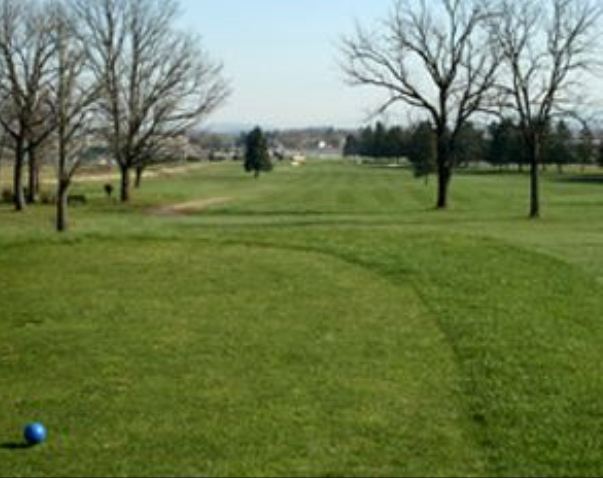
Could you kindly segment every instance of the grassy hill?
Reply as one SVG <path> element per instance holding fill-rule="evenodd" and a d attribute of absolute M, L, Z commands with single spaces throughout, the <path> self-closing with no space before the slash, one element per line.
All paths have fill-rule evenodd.
<path fill-rule="evenodd" d="M 600 476 L 603 472 L 603 183 L 549 175 L 544 179 L 544 220 L 527 221 L 528 177 L 517 174 L 461 174 L 454 179 L 450 212 L 432 211 L 433 191 L 405 171 L 329 162 L 298 169 L 283 166 L 257 182 L 242 173 L 240 164 L 213 165 L 185 176 L 149 179 L 130 207 L 113 204 L 103 196 L 101 183 L 79 184 L 77 188 L 91 199 L 89 206 L 72 209 L 73 232 L 61 237 L 52 232 L 52 209 L 41 205 L 20 216 L 0 205 L 0 475 L 180 475 L 313 475 L 382 476 L 401 475 Z M 49 427 L 50 441 L 39 449 L 19 449 L 21 427 L 29 420 L 41 420 Z"/>

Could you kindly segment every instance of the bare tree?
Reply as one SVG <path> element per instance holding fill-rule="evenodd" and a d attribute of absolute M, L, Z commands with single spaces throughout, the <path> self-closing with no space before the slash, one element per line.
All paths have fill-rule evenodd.
<path fill-rule="evenodd" d="M 571 96 L 573 89 L 579 84 L 580 76 L 594 64 L 594 55 L 597 43 L 595 35 L 599 33 L 595 27 L 601 16 L 601 8 L 597 3 L 586 0 L 503 0 L 500 4 L 501 14 L 496 22 L 492 22 L 492 29 L 503 54 L 505 69 L 502 76 L 509 81 L 501 87 L 507 98 L 502 106 L 514 111 L 519 118 L 519 123 L 531 165 L 530 218 L 540 217 L 539 166 L 541 162 L 544 137 L 554 115 L 560 112 L 571 113 L 577 102 L 576 98 Z"/>
<path fill-rule="evenodd" d="M 437 208 L 447 208 L 449 184 L 453 173 L 455 148 L 459 133 L 470 117 L 480 110 L 492 90 L 498 65 L 497 49 L 486 29 L 491 13 L 487 3 L 480 0 L 399 0 L 394 5 L 392 12 L 376 32 L 370 32 L 358 26 L 355 36 L 343 40 L 342 50 L 343 58 L 342 67 L 351 85 L 376 87 L 387 91 L 389 98 L 377 111 L 382 112 L 398 102 L 423 110 L 431 121 L 437 141 L 437 166 L 439 182 Z"/>
<path fill-rule="evenodd" d="M 81 35 L 78 34 L 77 23 L 73 17 L 59 0 L 55 0 L 51 5 L 51 34 L 55 53 L 53 64 L 56 72 L 48 100 L 48 105 L 57 126 L 55 135 L 57 166 L 57 193 L 56 228 L 60 233 L 68 229 L 68 192 L 73 178 L 80 164 L 87 145 L 90 132 L 90 122 L 91 108 L 98 96 L 99 89 L 98 84 L 88 72 L 86 66 L 86 54 Z"/>
<path fill-rule="evenodd" d="M 4 131 L 0 131 L 0 191 L 2 188 L 2 181 L 3 163 L 6 147 L 6 135 Z"/>
<path fill-rule="evenodd" d="M 135 173 L 135 189 L 141 188 L 143 175 L 147 168 L 156 165 L 169 162 L 178 159 L 182 159 L 184 156 L 181 143 L 183 140 L 188 142 L 188 136 L 177 136 L 171 135 L 163 136 L 156 134 L 149 141 L 145 148 L 145 152 L 141 155 L 136 164 Z"/>
<path fill-rule="evenodd" d="M 9 159 L 14 157 L 14 143 L 12 137 L 7 133 L 5 129 L 0 126 L 0 181 L 2 181 L 4 174 L 10 178 L 11 170 L 2 164 L 7 163 Z M 5 105 L 0 105 L 0 117 L 8 117 L 9 115 L 5 109 Z M 5 189 L 3 186 L 2 190 L 10 191 L 10 186 Z M 0 69 L 0 76 L 2 73 Z M 2 63 L 0 60 L 0 66 Z"/>
<path fill-rule="evenodd" d="M 28 140 L 26 144 L 28 178 L 27 187 L 26 202 L 32 204 L 36 202 L 40 191 L 40 175 L 43 164 L 44 153 L 50 146 L 50 137 L 56 128 L 51 111 L 48 109 L 47 100 L 49 93 L 47 85 L 44 90 L 39 92 L 38 103 L 31 122 L 31 128 L 28 135 Z M 52 73 L 49 73 L 48 82 L 52 77 Z"/>
<path fill-rule="evenodd" d="M 2 188 L 2 182 L 1 184 L 2 177 L 3 165 L 2 165 L 4 158 L 7 142 L 7 136 L 6 132 L 2 129 L 0 127 L 0 191 Z M 1 109 L 1 104 L 0 107 Z"/>
<path fill-rule="evenodd" d="M 121 201 L 128 201 L 130 196 L 130 171 L 146 160 L 154 147 L 154 137 L 178 136 L 222 104 L 228 94 L 228 87 L 222 77 L 221 65 L 213 63 L 198 46 L 198 39 L 174 29 L 174 24 L 178 11 L 178 3 L 174 0 L 72 0 L 72 4 L 88 30 L 86 38 L 88 58 L 93 72 L 103 87 L 101 96 L 100 109 L 103 116 L 103 132 L 121 171 Z"/>
<path fill-rule="evenodd" d="M 29 157 L 30 175 L 29 200 L 34 200 L 36 180 L 36 148 L 49 137 L 55 127 L 49 120 L 49 113 L 45 107 L 45 97 L 52 74 L 50 63 L 53 53 L 53 45 L 50 38 L 45 5 L 33 0 L 3 0 L 0 4 L 0 61 L 3 74 L 0 78 L 0 101 L 6 105 L 0 118 L 0 124 L 13 140 L 15 155 L 14 178 L 13 184 L 15 208 L 22 211 L 26 202 L 23 192 L 23 170 L 27 156 Z"/>

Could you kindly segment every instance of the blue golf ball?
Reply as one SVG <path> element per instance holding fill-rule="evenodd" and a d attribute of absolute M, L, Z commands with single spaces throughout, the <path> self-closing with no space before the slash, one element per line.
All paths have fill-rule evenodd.
<path fill-rule="evenodd" d="M 29 445 L 37 445 L 41 444 L 46 441 L 47 437 L 47 431 L 43 424 L 39 423 L 31 423 L 25 427 L 24 433 L 24 437 L 26 441 Z"/>

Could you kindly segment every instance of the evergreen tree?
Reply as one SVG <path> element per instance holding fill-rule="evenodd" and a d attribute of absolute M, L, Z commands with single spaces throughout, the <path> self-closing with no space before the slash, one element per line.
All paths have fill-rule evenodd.
<path fill-rule="evenodd" d="M 511 132 L 511 137 L 509 153 L 510 163 L 517 165 L 521 172 L 525 166 L 530 166 L 530 161 L 529 152 L 523 133 L 517 125 L 513 125 Z"/>
<path fill-rule="evenodd" d="M 408 155 L 409 132 L 398 126 L 387 129 L 383 123 L 377 122 L 374 128 L 370 126 L 362 130 L 358 136 L 349 135 L 346 141 L 346 145 L 344 149 L 344 155 L 359 155 L 374 158 L 400 158 Z"/>
<path fill-rule="evenodd" d="M 257 127 L 247 135 L 245 143 L 245 158 L 244 167 L 247 172 L 254 172 L 255 178 L 259 178 L 261 172 L 272 172 L 273 166 L 269 156 L 268 145 L 267 139 L 262 131 L 259 127 Z"/>
<path fill-rule="evenodd" d="M 520 132 L 512 120 L 508 119 L 504 119 L 498 123 L 492 123 L 489 127 L 489 132 L 490 138 L 486 154 L 486 160 L 492 165 L 501 169 L 506 166 L 516 164 L 521 168 L 527 161 Z"/>
<path fill-rule="evenodd" d="M 386 129 L 382 122 L 377 122 L 374 130 L 370 156 L 377 158 L 387 157 L 386 133 Z"/>
<path fill-rule="evenodd" d="M 594 155 L 594 136 L 588 125 L 584 125 L 580 133 L 579 141 L 576 148 L 576 157 L 584 172 L 586 166 L 593 163 Z"/>
<path fill-rule="evenodd" d="M 402 128 L 396 125 L 387 131 L 385 149 L 388 158 L 400 158 L 408 156 L 408 141 L 409 143 L 408 133 Z"/>
<path fill-rule="evenodd" d="M 489 141 L 486 159 L 491 165 L 500 169 L 507 165 L 508 155 L 507 156 L 508 139 L 504 125 L 506 120 L 501 121 L 503 122 L 497 123 L 494 122 L 489 125 L 488 130 L 490 138 Z"/>
<path fill-rule="evenodd" d="M 454 153 L 456 165 L 467 167 L 471 162 L 478 162 L 484 159 L 484 155 L 485 149 L 483 132 L 475 127 L 472 122 L 467 122 L 460 130 L 456 141 Z"/>
<path fill-rule="evenodd" d="M 368 126 L 361 131 L 360 139 L 359 154 L 366 157 L 373 157 L 373 153 L 374 135 L 372 127 Z"/>
<path fill-rule="evenodd" d="M 347 135 L 344 147 L 343 152 L 344 157 L 355 156 L 360 153 L 360 144 L 358 140 L 354 134 Z"/>
<path fill-rule="evenodd" d="M 436 169 L 436 148 L 434 130 L 429 122 L 421 122 L 414 130 L 410 138 L 409 151 L 409 160 L 411 161 L 416 177 L 424 177 L 427 181 L 430 174 L 435 173 Z"/>
<path fill-rule="evenodd" d="M 572 135 L 565 121 L 561 120 L 556 125 L 554 133 L 549 133 L 546 143 L 546 147 L 548 162 L 557 165 L 559 173 L 563 173 L 563 165 L 573 163 L 573 152 L 571 147 Z"/>

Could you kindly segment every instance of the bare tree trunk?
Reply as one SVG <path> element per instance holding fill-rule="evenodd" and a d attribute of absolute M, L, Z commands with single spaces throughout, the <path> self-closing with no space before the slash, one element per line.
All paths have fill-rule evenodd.
<path fill-rule="evenodd" d="M 451 176 L 450 168 L 444 165 L 440 165 L 438 175 L 438 192 L 437 209 L 443 210 L 448 208 L 448 195 Z"/>
<path fill-rule="evenodd" d="M 136 169 L 135 184 L 135 188 L 138 189 L 141 187 L 143 174 L 144 172 L 144 167 L 140 166 L 139 165 Z"/>
<path fill-rule="evenodd" d="M 5 136 L 2 136 L 2 140 L 0 142 L 0 186 L 1 188 L 2 172 L 2 162 L 4 158 L 5 144 Z M 2 134 L 1 131 L 0 134 Z"/>
<path fill-rule="evenodd" d="M 33 204 L 36 202 L 38 193 L 38 168 L 37 159 L 34 148 L 28 151 L 28 187 L 26 200 L 28 204 Z"/>
<path fill-rule="evenodd" d="M 130 167 L 123 165 L 120 167 L 121 173 L 121 184 L 120 199 L 122 203 L 126 203 L 130 201 Z"/>
<path fill-rule="evenodd" d="M 37 158 L 36 159 L 35 175 L 34 180 L 34 188 L 36 200 L 39 198 L 41 186 L 40 175 L 41 177 L 41 165 Z"/>
<path fill-rule="evenodd" d="M 25 200 L 23 188 L 23 171 L 24 153 L 24 149 L 22 141 L 18 140 L 16 145 L 15 154 L 14 174 L 13 189 L 13 199 L 16 212 L 25 210 Z"/>
<path fill-rule="evenodd" d="M 438 133 L 437 148 L 438 187 L 437 209 L 443 210 L 448 208 L 448 192 L 452 173 L 449 161 L 450 157 L 449 146 L 447 142 L 446 133 L 442 133 Z"/>
<path fill-rule="evenodd" d="M 60 180 L 59 182 L 57 204 L 56 226 L 57 232 L 66 232 L 68 228 L 68 196 L 69 182 L 64 180 Z"/>
<path fill-rule="evenodd" d="M 541 150 L 540 138 L 536 136 L 532 140 L 530 147 L 531 177 L 530 200 L 530 219 L 536 219 L 540 217 L 540 208 L 539 173 L 540 152 Z"/>

